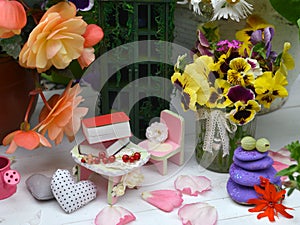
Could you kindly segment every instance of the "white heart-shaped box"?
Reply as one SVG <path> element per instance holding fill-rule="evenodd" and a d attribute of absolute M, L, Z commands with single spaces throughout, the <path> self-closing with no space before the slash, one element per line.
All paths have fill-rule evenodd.
<path fill-rule="evenodd" d="M 80 208 L 96 198 L 96 185 L 92 182 L 88 180 L 82 181 L 76 183 L 74 179 L 68 170 L 64 170 L 58 169 L 52 177 L 51 184 L 51 189 L 54 196 L 62 208 L 65 212 L 70 213 Z"/>

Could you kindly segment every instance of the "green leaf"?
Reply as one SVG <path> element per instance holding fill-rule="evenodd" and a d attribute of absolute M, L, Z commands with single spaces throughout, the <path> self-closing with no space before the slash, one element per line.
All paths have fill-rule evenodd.
<path fill-rule="evenodd" d="M 278 172 L 277 173 L 276 175 L 279 176 L 285 176 L 292 175 L 293 173 L 298 171 L 298 165 L 294 164 L 290 166 L 289 167 Z"/>
<path fill-rule="evenodd" d="M 39 7 L 46 1 L 42 0 L 24 0 L 25 4 L 31 8 L 38 7 Z"/>
<path fill-rule="evenodd" d="M 300 144 L 298 140 L 294 142 L 293 142 L 285 147 L 291 152 L 291 158 L 295 159 L 299 164 L 300 160 Z"/>
<path fill-rule="evenodd" d="M 288 20 L 295 24 L 296 24 L 300 14 L 300 0 L 270 0 L 270 2 L 274 9 L 280 14 Z"/>
<path fill-rule="evenodd" d="M 265 60 L 266 58 L 265 44 L 262 42 L 261 42 L 257 44 L 253 47 L 253 52 L 259 53 Z"/>
<path fill-rule="evenodd" d="M 4 39 L 0 39 L 0 47 L 3 49 L 1 50 L 5 52 L 9 55 L 16 59 L 17 59 L 21 50 L 21 46 L 23 41 L 20 35 L 19 35 L 12 36 L 14 37 Z"/>
<path fill-rule="evenodd" d="M 297 24 L 299 28 L 299 42 L 300 40 L 300 17 L 297 21 Z"/>
<path fill-rule="evenodd" d="M 284 169 L 280 171 L 279 170 L 276 174 L 276 176 L 286 176 L 290 174 L 289 169 L 287 168 L 285 169 Z"/>
<path fill-rule="evenodd" d="M 67 85 L 69 82 L 73 77 L 73 76 L 70 70 L 67 69 L 63 70 L 52 69 L 51 71 L 50 69 L 51 74 L 41 73 L 41 77 L 42 77 L 52 82 L 62 84 Z"/>
<path fill-rule="evenodd" d="M 290 175 L 288 176 L 290 181 L 294 181 L 295 179 L 293 175 Z"/>
<path fill-rule="evenodd" d="M 287 191 L 287 196 L 290 196 L 293 192 L 295 189 L 296 188 L 290 188 L 288 192 Z"/>

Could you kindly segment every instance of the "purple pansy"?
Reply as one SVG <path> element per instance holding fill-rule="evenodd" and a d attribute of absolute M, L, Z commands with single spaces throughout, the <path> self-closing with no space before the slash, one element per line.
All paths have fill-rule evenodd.
<path fill-rule="evenodd" d="M 218 48 L 217 51 L 228 52 L 229 49 L 238 49 L 242 43 L 237 40 L 231 40 L 233 41 L 226 40 L 222 40 L 217 43 Z"/>
<path fill-rule="evenodd" d="M 71 2 L 75 4 L 77 9 L 81 11 L 89 11 L 94 5 L 94 0 L 68 0 Z"/>
<path fill-rule="evenodd" d="M 249 89 L 241 86 L 239 85 L 237 85 L 230 88 L 227 95 L 230 100 L 235 103 L 235 102 L 240 101 L 244 103 L 246 103 L 250 100 L 256 99 L 255 98 L 255 96 L 252 90 Z"/>
<path fill-rule="evenodd" d="M 210 49 L 210 45 L 204 34 L 199 30 L 198 33 L 198 40 L 196 44 L 197 49 L 201 55 L 204 55 L 213 56 L 212 50 Z"/>
<path fill-rule="evenodd" d="M 265 44 L 266 53 L 266 57 L 268 58 L 272 52 L 271 51 L 272 46 L 271 43 L 272 39 L 274 35 L 274 29 L 271 27 L 266 27 L 263 31 L 261 30 L 257 30 L 253 32 L 250 38 L 251 43 L 254 45 L 255 45 L 262 42 Z"/>

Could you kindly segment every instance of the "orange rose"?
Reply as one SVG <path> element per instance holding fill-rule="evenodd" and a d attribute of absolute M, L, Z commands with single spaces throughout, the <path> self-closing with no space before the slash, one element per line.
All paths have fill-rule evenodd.
<path fill-rule="evenodd" d="M 80 57 L 84 48 L 85 39 L 82 35 L 85 33 L 87 25 L 81 17 L 76 16 L 76 6 L 70 2 L 61 2 L 49 8 L 42 18 L 39 23 L 32 31 L 27 42 L 22 49 L 19 56 L 19 61 L 22 66 L 29 68 L 37 68 L 38 72 L 43 72 L 49 69 L 52 65 L 58 69 L 64 69 L 69 65 L 71 61 Z"/>
<path fill-rule="evenodd" d="M 81 123 L 81 118 L 86 115 L 88 109 L 84 107 L 77 107 L 83 100 L 82 96 L 77 96 L 80 92 L 80 87 L 78 83 L 71 89 L 71 81 L 61 96 L 57 95 L 52 96 L 48 101 L 49 106 L 53 109 L 49 110 L 45 105 L 40 114 L 40 122 L 37 126 L 39 131 L 43 136 L 48 130 L 48 135 L 50 139 L 55 141 L 56 144 L 58 144 L 62 141 L 64 134 L 68 137 L 69 141 L 75 140 L 74 139 L 75 134 L 79 131 Z"/>

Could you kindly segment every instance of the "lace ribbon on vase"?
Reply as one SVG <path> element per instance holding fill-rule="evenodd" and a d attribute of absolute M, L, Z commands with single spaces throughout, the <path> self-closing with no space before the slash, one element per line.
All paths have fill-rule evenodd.
<path fill-rule="evenodd" d="M 226 119 L 226 113 L 220 110 L 214 109 L 208 109 L 202 108 L 198 110 L 198 119 L 201 120 L 206 120 L 206 129 L 204 138 L 203 151 L 205 151 L 213 153 L 213 150 L 220 150 L 215 147 L 214 143 L 220 141 L 223 147 L 223 157 L 229 154 L 230 147 L 229 143 L 229 139 L 228 132 L 230 133 L 234 133 L 237 129 L 237 125 L 232 123 L 227 117 Z M 215 132 L 216 134 L 216 128 L 219 133 L 220 140 L 217 140 L 216 137 Z"/>

